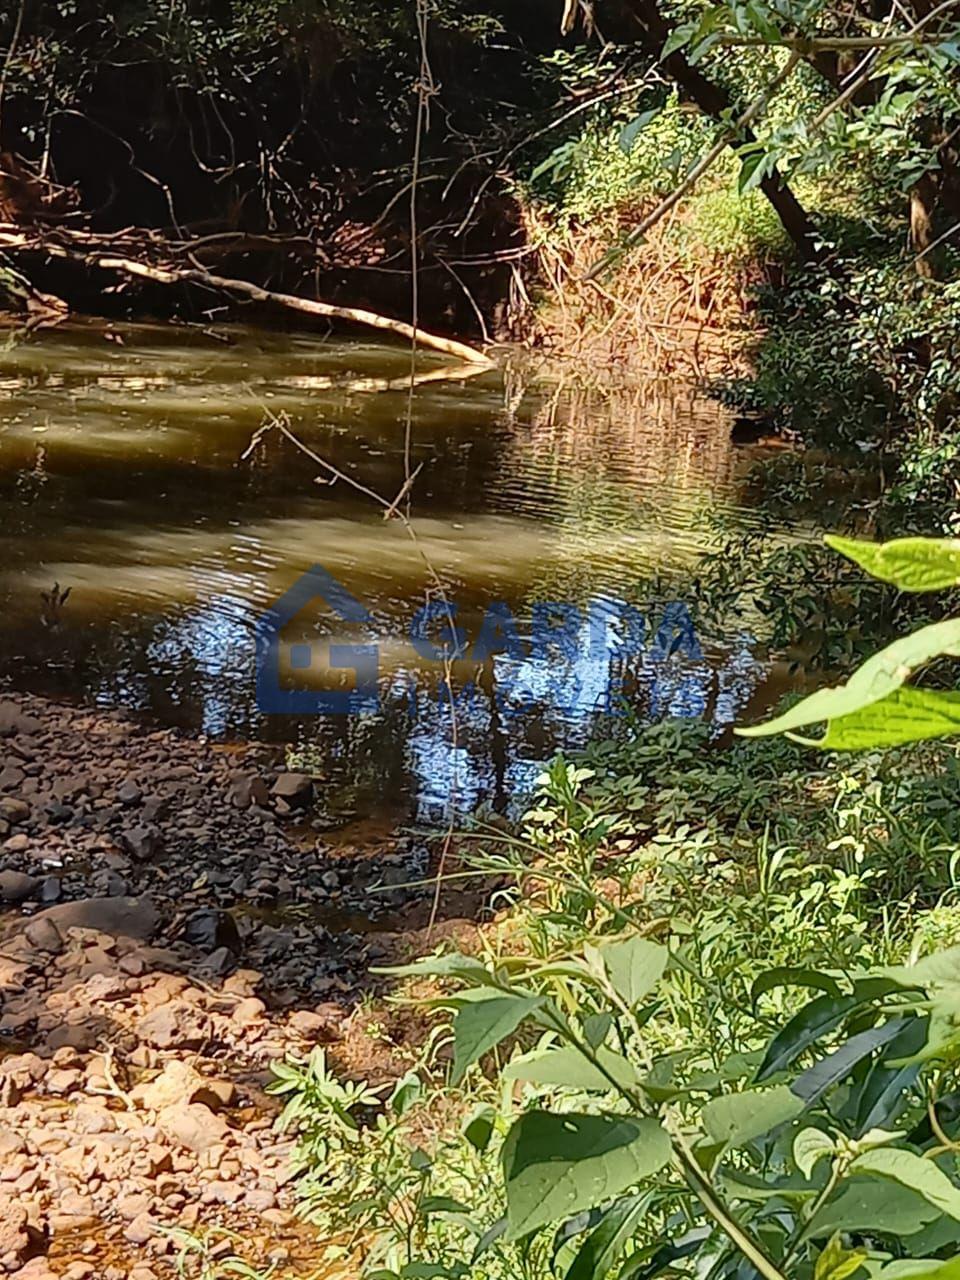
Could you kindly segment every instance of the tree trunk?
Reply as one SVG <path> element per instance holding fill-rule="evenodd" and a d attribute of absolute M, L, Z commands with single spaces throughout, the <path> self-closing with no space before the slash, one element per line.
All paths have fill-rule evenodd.
<path fill-rule="evenodd" d="M 806 261 L 816 261 L 820 256 L 816 229 L 807 212 L 779 173 L 775 170 L 761 181 L 761 188 L 775 210 L 800 257 Z M 730 110 L 732 103 L 726 91 L 708 78 L 696 67 L 692 66 L 682 51 L 676 50 L 662 60 L 666 70 L 687 97 L 695 103 L 703 113 L 726 123 L 724 113 Z M 657 0 L 627 0 L 628 5 L 642 32 L 642 41 L 650 54 L 657 58 L 672 29 L 660 11 Z M 757 140 L 752 130 L 744 127 L 738 140 L 747 145 Z"/>

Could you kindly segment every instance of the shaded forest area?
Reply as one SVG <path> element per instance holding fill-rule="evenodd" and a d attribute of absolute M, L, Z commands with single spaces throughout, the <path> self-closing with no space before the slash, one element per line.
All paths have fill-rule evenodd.
<path fill-rule="evenodd" d="M 540 62 L 555 46 L 559 14 L 552 0 L 516 5 L 445 4 L 430 14 L 428 56 L 418 78 L 418 14 L 410 2 L 323 5 L 262 3 L 104 4 L 82 0 L 78 4 L 32 3 L 10 7 L 0 23 L 0 46 L 6 47 L 2 108 L 3 169 L 0 208 L 7 223 L 110 234 L 137 227 L 177 244 L 180 261 L 290 290 L 405 314 L 410 308 L 410 192 L 416 115 L 423 107 L 422 151 L 418 158 L 418 247 L 423 313 L 448 330 L 477 330 L 477 319 L 466 291 L 492 316 L 524 247 L 518 206 L 495 175 L 499 158 L 558 95 Z M 66 293 L 97 310 L 108 304 L 103 291 L 117 281 L 52 265 L 40 246 L 30 257 L 28 276 L 41 291 Z"/>

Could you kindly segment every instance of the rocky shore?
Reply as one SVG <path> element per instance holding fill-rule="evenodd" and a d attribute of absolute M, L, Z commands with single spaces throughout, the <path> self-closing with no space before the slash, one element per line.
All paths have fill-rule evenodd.
<path fill-rule="evenodd" d="M 423 941 L 375 931 L 378 914 L 400 911 L 411 931 L 424 923 L 428 904 L 399 886 L 428 872 L 428 851 L 410 838 L 361 842 L 327 836 L 312 815 L 318 780 L 285 770 L 274 751 L 218 747 L 116 714 L 58 705 L 27 696 L 0 695 L 0 1273 L 22 1280 L 157 1280 L 175 1273 L 176 1238 L 169 1228 L 206 1231 L 218 1225 L 245 1236 L 259 1265 L 279 1264 L 278 1275 L 307 1275 L 316 1263 L 316 1243 L 293 1216 L 289 1140 L 275 1133 L 273 1101 L 264 1094 L 271 1062 L 323 1042 L 341 1048 L 369 963 Z"/>

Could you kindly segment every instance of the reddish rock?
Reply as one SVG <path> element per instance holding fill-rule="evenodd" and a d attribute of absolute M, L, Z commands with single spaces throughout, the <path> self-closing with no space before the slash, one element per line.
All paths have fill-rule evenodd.
<path fill-rule="evenodd" d="M 162 1132 L 188 1151 L 198 1154 L 210 1151 L 216 1144 L 224 1142 L 231 1132 L 226 1122 L 201 1104 L 194 1103 L 167 1107 L 159 1113 L 157 1123 Z"/>

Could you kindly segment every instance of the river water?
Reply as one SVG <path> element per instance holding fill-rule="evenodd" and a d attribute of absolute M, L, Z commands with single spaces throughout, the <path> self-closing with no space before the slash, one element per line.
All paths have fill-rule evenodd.
<path fill-rule="evenodd" d="M 375 807 L 427 819 L 519 794 L 557 747 L 580 743 L 614 717 L 705 713 L 720 731 L 762 698 L 765 673 L 744 634 L 708 644 L 688 623 L 685 605 L 698 560 L 721 524 L 746 529 L 755 518 L 743 498 L 747 458 L 730 442 L 730 424 L 721 409 L 684 384 L 611 386 L 519 356 L 475 377 L 423 352 L 416 368 L 426 379 L 408 392 L 409 352 L 375 343 L 230 328 L 88 324 L 8 337 L 0 355 L 0 679 L 9 686 L 128 708 L 223 739 L 285 741 L 322 779 L 332 817 Z M 358 660 L 378 692 L 357 715 L 291 707 L 288 694 L 350 693 Z M 350 480 L 392 501 L 417 467 L 407 521 L 391 518 Z M 342 618 L 323 575 L 300 579 L 316 565 L 350 595 L 358 618 Z M 278 421 L 343 477 L 336 479 L 275 428 L 253 440 L 265 423 Z M 440 650 L 454 612 L 459 650 L 451 664 Z M 271 610 L 300 581 L 295 616 Z M 330 643 L 362 648 L 366 656 L 330 654 Z M 259 706 L 255 679 L 258 627 L 261 641 Z"/>

